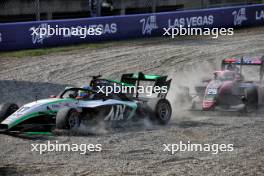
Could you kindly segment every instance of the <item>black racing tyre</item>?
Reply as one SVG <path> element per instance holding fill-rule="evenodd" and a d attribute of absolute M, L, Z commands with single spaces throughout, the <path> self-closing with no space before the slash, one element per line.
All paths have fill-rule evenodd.
<path fill-rule="evenodd" d="M 159 124 L 164 125 L 168 124 L 169 120 L 170 121 L 172 113 L 172 110 L 170 102 L 166 99 L 154 98 L 155 99 L 151 99 L 147 102 L 149 113 L 150 111 L 151 119 L 155 120 L 159 122 Z"/>
<path fill-rule="evenodd" d="M 0 107 L 0 123 L 4 120 L 9 116 L 19 109 L 18 105 L 17 105 L 13 103 L 3 103 L 5 104 L 1 104 Z"/>
<path fill-rule="evenodd" d="M 252 104 L 257 104 L 258 102 L 258 92 L 256 88 L 247 88 L 244 90 L 245 94 L 245 98 L 247 103 Z"/>
<path fill-rule="evenodd" d="M 56 116 L 56 128 L 59 129 L 71 129 L 79 127 L 80 123 L 79 113 L 76 109 L 72 108 L 65 108 L 60 110 L 59 110 Z"/>

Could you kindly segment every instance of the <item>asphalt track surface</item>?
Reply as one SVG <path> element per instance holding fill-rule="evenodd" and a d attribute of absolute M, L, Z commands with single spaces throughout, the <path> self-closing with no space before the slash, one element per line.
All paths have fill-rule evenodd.
<path fill-rule="evenodd" d="M 0 135 L 0 175 L 116 175 L 229 175 L 264 175 L 264 164 L 264 114 L 246 116 L 230 115 L 222 115 L 194 114 L 184 111 L 182 107 L 178 105 L 176 96 L 178 84 L 192 86 L 205 76 L 210 77 L 211 71 L 218 68 L 221 60 L 226 57 L 246 55 L 259 55 L 264 54 L 264 27 L 236 31 L 234 36 L 215 39 L 200 37 L 180 37 L 176 39 L 162 38 L 144 39 L 128 41 L 112 42 L 112 46 L 98 49 L 85 49 L 30 58 L 0 58 L 0 102 L 7 102 L 14 101 L 20 104 L 34 100 L 37 96 L 43 98 L 56 93 L 68 85 L 82 85 L 89 82 L 89 76 L 101 72 L 104 76 L 118 79 L 122 73 L 142 71 L 146 73 L 167 74 L 173 78 L 173 85 L 168 96 L 173 106 L 174 111 L 173 118 L 168 126 L 158 126 L 145 122 L 140 125 L 135 124 L 112 130 L 107 130 L 102 127 L 96 129 L 101 133 L 94 135 L 56 135 L 52 137 L 43 137 L 31 139 L 23 139 L 4 135 Z M 59 140 L 59 143 L 79 144 L 100 143 L 103 150 L 99 152 L 89 152 L 83 156 L 76 152 L 46 152 L 42 155 L 31 151 L 31 144 L 47 143 L 49 139 L 52 144 Z M 208 143 L 213 144 L 234 144 L 234 150 L 230 152 L 221 152 L 217 154 L 210 152 L 177 152 L 173 154 L 163 151 L 163 144 L 179 144 L 181 141 L 202 144 Z"/>

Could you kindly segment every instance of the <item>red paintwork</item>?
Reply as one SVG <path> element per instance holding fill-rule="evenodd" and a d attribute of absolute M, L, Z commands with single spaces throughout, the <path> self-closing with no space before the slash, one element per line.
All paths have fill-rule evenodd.
<path fill-rule="evenodd" d="M 233 81 L 224 81 L 220 87 L 219 88 L 219 94 L 220 94 L 225 91 L 231 89 L 229 88 L 233 88 L 232 87 L 235 82 L 235 80 Z"/>
<path fill-rule="evenodd" d="M 233 63 L 237 61 L 237 59 L 235 58 L 227 58 L 223 60 L 227 63 Z"/>
<path fill-rule="evenodd" d="M 215 100 L 212 100 L 215 98 L 212 98 L 222 94 L 223 93 L 231 89 L 233 86 L 235 84 L 242 79 L 241 75 L 238 73 L 234 71 L 224 70 L 220 70 L 222 71 L 215 71 L 214 74 L 216 77 L 216 79 L 211 80 L 207 85 L 205 92 L 204 98 L 202 104 L 203 111 L 204 110 L 209 110 L 213 108 L 216 104 Z M 210 89 L 217 89 L 217 93 L 215 94 L 208 94 L 208 90 Z M 231 76 L 232 76 L 233 73 L 233 77 L 226 77 L 226 78 L 230 78 L 226 80 L 220 78 L 225 78 L 225 76 L 229 74 Z M 209 96 L 210 98 L 208 98 Z"/>
<path fill-rule="evenodd" d="M 213 108 L 215 103 L 213 102 L 215 101 L 208 101 L 204 100 L 202 106 L 204 111 L 205 110 L 209 110 Z"/>

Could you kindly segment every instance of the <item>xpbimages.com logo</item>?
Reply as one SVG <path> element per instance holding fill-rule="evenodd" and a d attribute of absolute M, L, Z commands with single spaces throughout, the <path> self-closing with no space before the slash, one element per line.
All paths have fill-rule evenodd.
<path fill-rule="evenodd" d="M 117 84 L 114 84 L 110 86 L 97 86 L 97 93 L 101 93 L 106 94 L 107 97 L 110 94 L 117 94 L 121 93 L 126 94 L 140 94 L 148 96 L 152 96 L 154 94 L 167 94 L 168 90 L 168 87 L 166 86 L 121 86 Z"/>
<path fill-rule="evenodd" d="M 33 36 L 37 36 L 41 39 L 53 36 L 62 36 L 64 37 L 77 36 L 81 38 L 85 38 L 88 36 L 98 35 L 102 35 L 103 33 L 103 29 L 98 27 L 88 27 L 84 26 L 84 27 L 79 26 L 75 27 L 61 27 L 57 25 L 53 26 L 55 27 L 48 25 L 50 24 L 43 24 L 37 27 L 32 27 L 31 26 L 30 31 L 32 31 L 31 35 Z"/>
<path fill-rule="evenodd" d="M 31 152 L 37 152 L 40 154 L 42 154 L 46 152 L 79 152 L 79 154 L 85 154 L 88 152 L 98 152 L 102 151 L 102 145 L 100 144 L 76 144 L 60 143 L 57 141 L 54 142 L 56 143 L 51 143 L 49 140 L 47 143 L 41 144 L 31 144 Z"/>
<path fill-rule="evenodd" d="M 173 27 L 163 28 L 164 31 L 163 36 L 168 36 L 172 38 L 174 38 L 177 36 L 212 36 L 213 39 L 217 39 L 220 36 L 230 36 L 234 35 L 234 29 L 232 28 L 206 28 L 190 27 L 192 26 L 185 27 L 181 25 L 178 27 Z"/>
<path fill-rule="evenodd" d="M 233 144 L 203 144 L 191 143 L 189 140 L 187 143 L 183 143 L 181 140 L 178 144 L 163 144 L 163 150 L 164 152 L 168 152 L 172 154 L 176 154 L 178 152 L 210 152 L 213 154 L 217 154 L 220 152 L 230 152 L 234 150 Z"/>

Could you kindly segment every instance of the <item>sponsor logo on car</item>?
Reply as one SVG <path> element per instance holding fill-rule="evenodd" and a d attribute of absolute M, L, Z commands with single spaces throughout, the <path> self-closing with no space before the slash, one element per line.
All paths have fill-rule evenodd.
<path fill-rule="evenodd" d="M 62 106 L 59 104 L 54 104 L 50 107 L 52 107 L 52 109 L 58 109 Z"/>
<path fill-rule="evenodd" d="M 110 111 L 108 115 L 106 116 L 104 120 L 107 121 L 116 121 L 123 120 L 124 118 L 124 114 L 126 107 L 125 105 L 118 105 L 116 106 L 112 106 Z"/>

